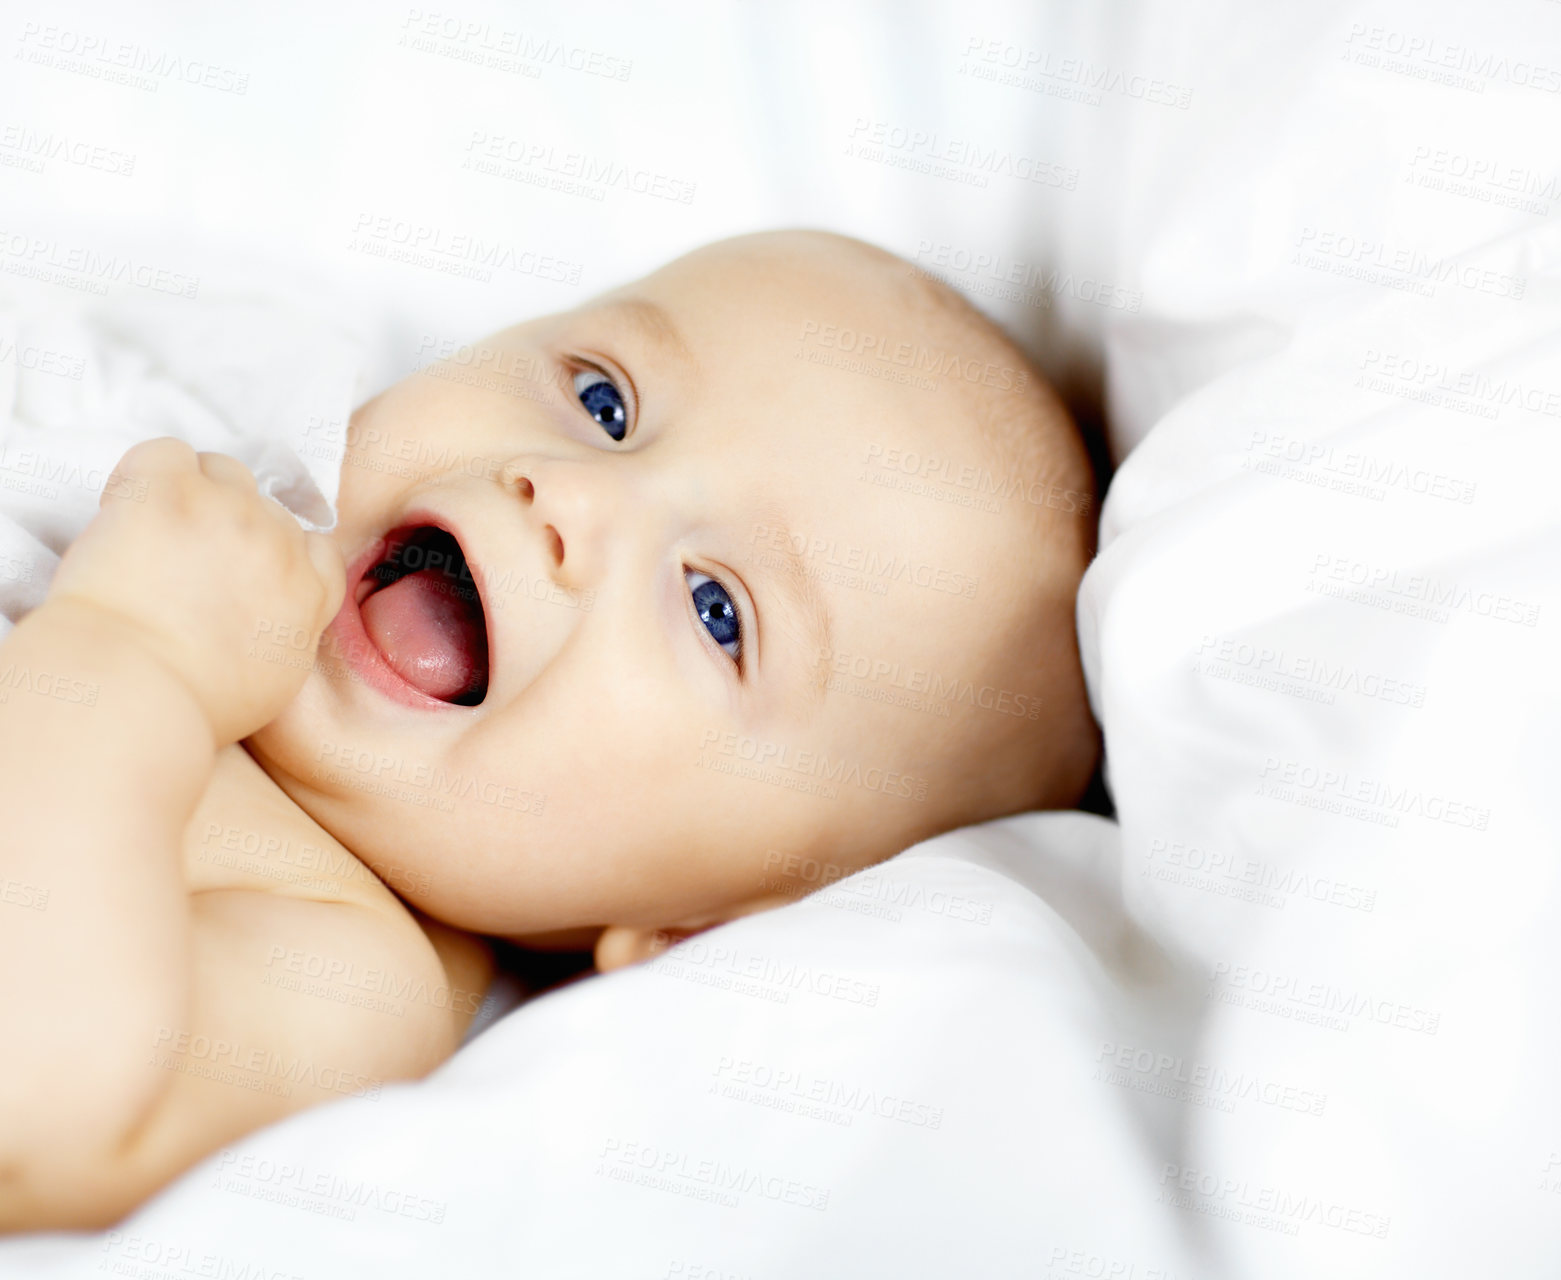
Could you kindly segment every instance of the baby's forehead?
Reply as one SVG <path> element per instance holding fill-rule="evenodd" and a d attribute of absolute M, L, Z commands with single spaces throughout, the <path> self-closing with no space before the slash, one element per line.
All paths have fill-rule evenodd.
<path fill-rule="evenodd" d="M 788 547 L 839 596 L 841 614 L 899 614 L 886 601 L 922 603 L 926 614 L 965 614 L 967 609 L 931 607 L 977 599 L 981 579 L 993 584 L 1010 575 L 1015 551 L 1036 534 L 1036 513 L 1053 502 L 1056 479 L 1041 438 L 1035 372 L 1009 345 L 991 341 L 983 323 L 941 304 L 931 290 L 909 282 L 909 264 L 848 241 L 794 254 L 760 238 L 723 244 L 680 261 L 603 302 L 652 325 L 663 340 L 681 333 L 723 430 L 712 448 L 756 454 L 766 463 L 763 498 L 751 534 L 778 556 Z"/>
<path fill-rule="evenodd" d="M 731 429 L 718 442 L 723 450 L 757 447 L 778 462 L 804 459 L 861 476 L 864 468 L 893 469 L 907 476 L 993 488 L 989 472 L 1006 466 L 995 454 L 998 443 L 984 427 L 981 398 L 1012 401 L 1012 413 L 1035 385 L 1023 358 L 985 342 L 976 327 L 948 317 L 921 297 L 911 306 L 891 269 L 878 262 L 854 278 L 812 258 L 781 265 L 757 253 L 695 254 L 558 317 L 569 328 L 581 327 L 610 344 L 622 341 L 641 362 L 651 401 L 706 402 Z"/>
<path fill-rule="evenodd" d="M 849 323 L 872 319 L 907 336 L 948 320 L 938 303 L 939 294 L 911 264 L 874 247 L 840 237 L 802 233 L 783 233 L 739 238 L 706 247 L 666 265 L 622 292 L 641 291 L 650 294 L 716 296 L 752 314 L 808 312 L 822 322 Z"/>

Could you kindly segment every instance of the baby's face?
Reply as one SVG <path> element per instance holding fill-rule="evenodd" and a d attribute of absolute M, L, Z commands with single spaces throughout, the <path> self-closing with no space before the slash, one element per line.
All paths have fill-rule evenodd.
<path fill-rule="evenodd" d="M 951 469 L 988 464 L 949 378 L 860 352 L 865 335 L 927 351 L 877 264 L 829 241 L 771 236 L 713 246 L 580 309 L 514 327 L 396 384 L 353 416 L 334 535 L 348 563 L 348 596 L 300 696 L 249 745 L 268 772 L 306 811 L 416 905 L 456 925 L 515 936 L 607 922 L 677 928 L 766 904 L 801 858 L 861 866 L 941 827 L 950 781 L 939 764 L 949 722 L 914 705 L 917 672 L 983 684 L 985 615 L 1017 591 L 1015 528 L 1004 518 L 881 483 L 892 450 L 947 459 Z M 953 715 L 1013 715 L 1015 688 L 1005 711 L 953 701 Z"/>

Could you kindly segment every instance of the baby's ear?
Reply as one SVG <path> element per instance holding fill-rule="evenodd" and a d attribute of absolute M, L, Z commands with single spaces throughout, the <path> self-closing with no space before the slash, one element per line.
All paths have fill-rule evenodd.
<path fill-rule="evenodd" d="M 594 949 L 595 968 L 601 973 L 654 958 L 682 939 L 701 931 L 697 929 L 666 929 L 638 926 L 610 925 L 603 929 L 597 939 Z"/>
<path fill-rule="evenodd" d="M 595 943 L 594 956 L 596 970 L 603 972 L 652 959 L 682 940 L 742 916 L 782 906 L 796 900 L 795 896 L 782 892 L 757 896 L 709 916 L 686 919 L 681 925 L 660 927 L 624 925 L 610 925 L 603 928 Z"/>

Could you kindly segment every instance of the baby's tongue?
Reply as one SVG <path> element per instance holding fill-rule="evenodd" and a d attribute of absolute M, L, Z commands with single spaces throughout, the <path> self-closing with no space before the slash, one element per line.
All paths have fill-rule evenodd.
<path fill-rule="evenodd" d="M 447 701 L 477 686 L 479 677 L 486 679 L 486 637 L 479 614 L 458 600 L 436 570 L 424 570 L 405 576 L 367 597 L 360 609 L 367 633 L 393 669 L 404 679 L 429 696 Z"/>

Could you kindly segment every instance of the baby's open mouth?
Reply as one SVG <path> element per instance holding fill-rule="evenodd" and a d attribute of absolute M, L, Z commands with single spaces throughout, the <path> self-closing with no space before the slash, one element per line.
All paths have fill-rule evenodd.
<path fill-rule="evenodd" d="M 489 649 L 486 620 L 480 596 L 459 543 L 450 533 L 433 525 L 397 529 L 387 536 L 387 554 L 365 574 L 357 589 L 357 601 L 366 634 L 399 676 L 428 696 L 457 705 L 470 706 L 483 702 L 489 680 Z"/>

